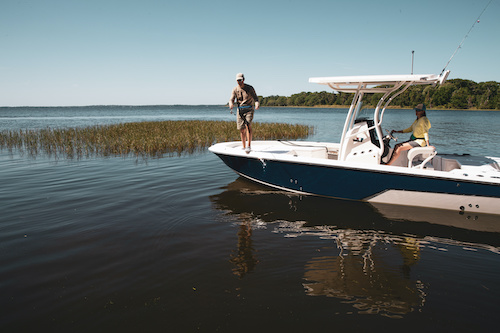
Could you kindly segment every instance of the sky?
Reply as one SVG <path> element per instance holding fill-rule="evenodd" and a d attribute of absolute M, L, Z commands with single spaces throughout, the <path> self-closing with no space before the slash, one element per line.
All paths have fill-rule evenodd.
<path fill-rule="evenodd" d="M 462 45 L 447 68 L 452 71 L 449 78 L 461 78 L 477 82 L 500 81 L 500 0 L 350 0 L 268 0 L 241 1 L 211 0 L 0 0 L 0 106 L 157 105 L 187 104 L 192 105 L 227 104 L 236 74 L 242 72 L 260 96 L 282 95 L 287 96 L 304 91 L 324 91 L 326 87 L 309 83 L 309 77 L 326 76 L 409 74 L 412 68 L 412 50 L 414 54 L 413 70 L 414 74 L 439 74 L 462 41 Z"/>

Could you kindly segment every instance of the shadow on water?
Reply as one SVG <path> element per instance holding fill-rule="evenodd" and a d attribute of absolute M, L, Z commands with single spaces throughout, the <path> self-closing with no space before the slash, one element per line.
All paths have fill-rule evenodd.
<path fill-rule="evenodd" d="M 496 253 L 500 253 L 500 222 L 496 216 L 469 216 L 451 211 L 420 209 L 390 205 L 373 205 L 366 203 L 314 197 L 306 197 L 276 190 L 248 181 L 242 177 L 225 187 L 222 193 L 210 197 L 214 206 L 239 221 L 238 245 L 230 260 L 234 265 L 233 273 L 242 278 L 256 268 L 259 262 L 252 241 L 252 229 L 266 228 L 287 238 L 311 237 L 315 239 L 330 240 L 335 251 L 320 252 L 305 263 L 302 283 L 306 295 L 333 297 L 351 305 L 361 314 L 378 314 L 386 317 L 397 318 L 414 311 L 421 311 L 426 301 L 425 281 L 412 278 L 411 271 L 421 260 L 421 251 L 425 248 L 446 245 L 487 250 Z"/>

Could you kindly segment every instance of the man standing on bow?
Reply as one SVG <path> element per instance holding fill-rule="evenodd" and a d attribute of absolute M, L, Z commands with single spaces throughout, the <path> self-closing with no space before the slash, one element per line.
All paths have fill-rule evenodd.
<path fill-rule="evenodd" d="M 229 106 L 231 113 L 234 106 L 234 102 L 236 102 L 237 110 L 237 129 L 239 129 L 244 151 L 245 150 L 248 154 L 251 150 L 252 131 L 251 124 L 253 118 L 254 110 L 259 109 L 259 103 L 257 94 L 252 86 L 244 83 L 245 78 L 241 72 L 236 75 L 237 85 L 232 91 Z M 246 143 L 248 140 L 248 146 Z"/>

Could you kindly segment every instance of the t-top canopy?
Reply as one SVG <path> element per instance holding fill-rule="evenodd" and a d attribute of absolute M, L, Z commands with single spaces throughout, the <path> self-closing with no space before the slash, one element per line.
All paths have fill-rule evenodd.
<path fill-rule="evenodd" d="M 407 83 L 418 85 L 429 84 L 444 83 L 449 74 L 449 70 L 440 75 L 432 74 L 410 75 L 379 75 L 357 76 L 322 77 L 314 77 L 309 79 L 309 83 L 316 83 L 326 85 L 337 91 L 348 92 L 362 91 L 367 92 L 381 92 L 389 90 L 395 86 Z M 382 86 L 391 86 L 389 89 Z"/>

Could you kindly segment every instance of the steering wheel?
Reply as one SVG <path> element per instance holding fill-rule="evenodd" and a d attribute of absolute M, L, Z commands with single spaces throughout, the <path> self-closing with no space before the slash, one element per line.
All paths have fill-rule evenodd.
<path fill-rule="evenodd" d="M 387 136 L 391 139 L 395 141 L 398 141 L 398 138 L 393 135 L 394 132 L 392 131 L 386 130 L 387 134 Z"/>

